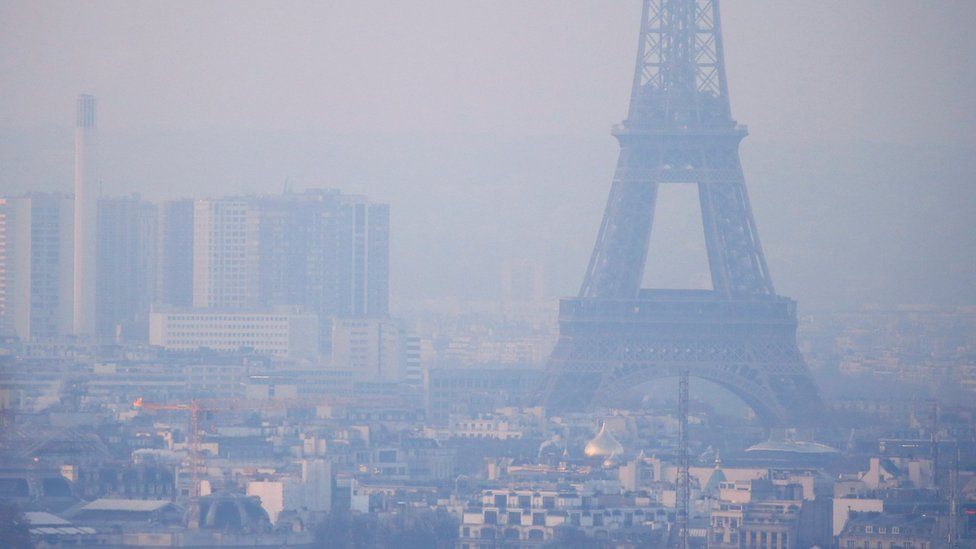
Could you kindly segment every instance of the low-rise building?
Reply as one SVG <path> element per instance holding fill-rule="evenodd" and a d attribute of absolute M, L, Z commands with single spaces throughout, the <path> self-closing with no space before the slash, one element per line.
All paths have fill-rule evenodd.
<path fill-rule="evenodd" d="M 894 514 L 879 512 L 856 512 L 851 514 L 838 539 L 838 546 L 843 549 L 851 548 L 876 549 L 900 549 L 904 548 L 921 549 L 930 549 L 943 546 L 936 541 L 937 530 L 935 517 L 912 514 Z"/>
<path fill-rule="evenodd" d="M 589 538 L 600 540 L 625 539 L 655 546 L 651 539 L 659 539 L 666 529 L 667 513 L 648 498 L 614 494 L 604 495 L 570 488 L 541 490 L 521 489 L 496 489 L 483 491 L 479 501 L 463 511 L 458 545 L 462 549 L 475 549 L 487 544 L 494 547 L 496 540 L 507 547 L 540 547 L 557 541 L 561 531 L 572 530 Z"/>
<path fill-rule="evenodd" d="M 207 311 L 186 310 L 167 312 L 154 311 L 150 316 L 150 344 L 170 350 L 194 350 L 206 348 L 222 351 L 233 351 L 252 348 L 255 352 L 284 357 L 299 358 L 316 356 L 318 352 L 318 319 L 317 315 L 286 311 Z"/>

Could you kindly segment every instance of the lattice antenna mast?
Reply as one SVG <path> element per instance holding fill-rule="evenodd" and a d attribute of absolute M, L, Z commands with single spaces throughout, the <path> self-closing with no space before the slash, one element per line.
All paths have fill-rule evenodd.
<path fill-rule="evenodd" d="M 690 504 L 690 458 L 688 434 L 689 402 L 689 374 L 688 370 L 682 370 L 679 375 L 678 413 L 679 441 L 679 459 L 677 480 L 676 527 L 678 537 L 676 546 L 680 549 L 688 549 L 688 539 Z"/>
<path fill-rule="evenodd" d="M 628 119 L 632 123 L 666 123 L 680 127 L 693 127 L 703 125 L 732 124 L 725 72 L 719 13 L 718 0 L 644 0 L 641 31 Z"/>
<path fill-rule="evenodd" d="M 955 549 L 959 547 L 958 520 L 958 479 L 960 455 L 960 451 L 957 438 L 954 449 L 955 453 L 953 466 L 949 475 L 949 508 L 948 513 L 949 517 L 948 532 L 948 544 L 950 549 Z"/>

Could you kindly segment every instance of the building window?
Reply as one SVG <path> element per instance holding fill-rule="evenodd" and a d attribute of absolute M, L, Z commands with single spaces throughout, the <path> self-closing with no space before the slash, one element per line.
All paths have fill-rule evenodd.
<path fill-rule="evenodd" d="M 507 495 L 494 495 L 494 502 L 495 506 L 501 508 L 505 508 L 507 504 Z"/>

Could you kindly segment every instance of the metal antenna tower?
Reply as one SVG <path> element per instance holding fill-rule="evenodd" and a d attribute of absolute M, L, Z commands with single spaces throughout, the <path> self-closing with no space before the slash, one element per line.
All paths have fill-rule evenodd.
<path fill-rule="evenodd" d="M 943 476 L 940 472 L 941 461 L 940 457 L 938 434 L 940 427 L 940 407 L 938 399 L 934 399 L 932 403 L 932 411 L 930 440 L 931 448 L 931 456 L 933 463 L 933 480 L 938 496 L 944 496 Z"/>
<path fill-rule="evenodd" d="M 686 369 L 679 374 L 678 407 L 679 439 L 678 473 L 677 477 L 676 528 L 678 535 L 678 549 L 688 549 L 688 538 L 690 502 L 690 459 L 688 435 L 689 401 L 689 374 Z"/>
<path fill-rule="evenodd" d="M 578 297 L 560 301 L 560 338 L 548 363 L 549 377 L 540 394 L 550 414 L 578 410 L 596 402 L 608 404 L 654 378 L 679 376 L 682 372 L 715 382 L 741 397 L 767 426 L 799 426 L 815 420 L 822 405 L 796 344 L 796 302 L 775 294 L 751 210 L 737 148 L 748 132 L 732 118 L 726 80 L 718 0 L 644 0 L 633 83 L 627 119 L 611 131 L 620 144 L 620 154 L 598 235 Z M 665 183 L 694 185 L 698 190 L 712 290 L 654 290 L 641 288 L 658 188 Z"/>
<path fill-rule="evenodd" d="M 960 453 L 958 442 L 956 439 L 954 463 L 949 475 L 949 493 L 948 526 L 948 545 L 950 549 L 954 549 L 959 547 L 958 534 L 958 480 Z"/>

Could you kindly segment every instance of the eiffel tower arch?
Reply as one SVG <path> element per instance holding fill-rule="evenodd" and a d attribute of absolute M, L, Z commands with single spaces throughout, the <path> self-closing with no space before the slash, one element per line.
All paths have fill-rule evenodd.
<path fill-rule="evenodd" d="M 627 119 L 612 129 L 621 149 L 598 237 L 578 297 L 561 300 L 559 315 L 560 337 L 548 363 L 547 382 L 540 395 L 550 414 L 584 409 L 597 404 L 611 405 L 620 394 L 650 380 L 687 373 L 723 386 L 744 400 L 767 426 L 804 425 L 814 418 L 822 402 L 796 345 L 796 308 L 793 300 L 776 295 L 759 240 L 741 168 L 738 147 L 748 130 L 732 119 L 725 70 L 718 0 L 644 0 L 636 65 Z M 712 290 L 661 290 L 641 288 L 659 185 L 669 183 L 697 186 Z"/>

